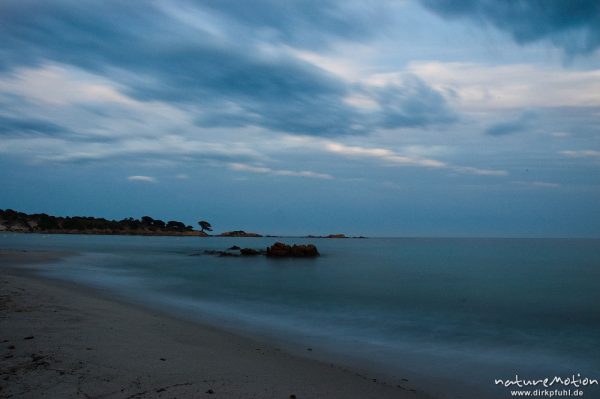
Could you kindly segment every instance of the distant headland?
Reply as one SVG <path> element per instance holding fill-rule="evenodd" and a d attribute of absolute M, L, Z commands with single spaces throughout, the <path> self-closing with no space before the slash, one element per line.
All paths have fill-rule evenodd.
<path fill-rule="evenodd" d="M 45 214 L 29 214 L 8 209 L 4 210 L 0 209 L 0 231 L 31 233 L 62 234 L 94 234 L 117 235 L 180 236 L 209 236 L 203 229 L 199 231 L 179 221 L 173 220 L 165 222 L 145 215 L 141 219 L 127 218 L 118 221 L 101 218 L 81 216 L 65 217 L 58 217 Z"/>
<path fill-rule="evenodd" d="M 143 216 L 139 219 L 130 217 L 118 221 L 95 217 L 85 216 L 74 216 L 70 217 L 54 216 L 43 213 L 28 214 L 10 209 L 0 210 L 0 232 L 40 233 L 45 234 L 83 234 L 116 235 L 170 236 L 226 237 L 242 238 L 247 237 L 279 237 L 274 235 L 262 235 L 257 233 L 240 230 L 229 231 L 211 235 L 212 227 L 209 222 L 202 220 L 198 222 L 200 230 L 195 230 L 192 226 L 176 220 L 165 221 L 147 216 Z M 322 236 L 309 235 L 305 238 L 350 238 L 343 234 L 331 234 Z M 366 238 L 362 236 L 353 238 Z"/>

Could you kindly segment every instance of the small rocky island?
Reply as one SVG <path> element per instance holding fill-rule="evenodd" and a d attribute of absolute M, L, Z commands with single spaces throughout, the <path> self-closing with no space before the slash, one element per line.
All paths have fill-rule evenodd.
<path fill-rule="evenodd" d="M 204 251 L 204 254 L 222 257 L 257 256 L 261 255 L 274 258 L 312 258 L 320 256 L 320 254 L 315 245 L 310 244 L 290 245 L 280 242 L 276 242 L 265 250 L 261 249 L 241 248 L 237 246 L 233 246 L 224 251 L 214 250 L 208 250 Z"/>
<path fill-rule="evenodd" d="M 217 237 L 264 237 L 258 233 L 246 232 L 242 230 L 237 230 L 235 231 L 224 232 L 222 233 L 217 235 Z"/>
<path fill-rule="evenodd" d="M 308 238 L 315 238 L 334 239 L 339 239 L 354 238 L 358 238 L 363 239 L 367 237 L 363 236 L 348 236 L 344 234 L 340 233 L 335 233 L 337 234 L 331 234 L 323 236 L 324 235 L 309 235 L 305 237 Z"/>

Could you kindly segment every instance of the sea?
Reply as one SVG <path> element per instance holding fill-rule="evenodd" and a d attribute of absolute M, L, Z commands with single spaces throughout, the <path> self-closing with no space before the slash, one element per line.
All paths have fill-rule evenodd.
<path fill-rule="evenodd" d="M 428 238 L 370 238 L 364 239 L 169 237 L 16 234 L 0 233 L 0 250 L 66 251 L 76 254 L 36 269 L 41 275 L 97 288 L 107 295 L 165 312 L 173 316 L 216 326 L 279 347 L 299 355 L 334 363 L 381 383 L 395 384 L 425 392 L 435 398 L 511 398 L 515 390 L 555 391 L 554 395 L 540 393 L 539 397 L 568 397 L 556 393 L 579 390 L 588 398 L 600 397 L 600 390 L 593 380 L 600 380 L 600 239 Z M 264 257 L 221 257 L 203 254 L 205 250 L 224 250 L 234 245 L 262 250 L 276 241 L 316 245 L 322 256 L 312 259 L 275 259 Z M 520 388 L 516 382 L 537 381 L 537 385 Z M 541 379 L 564 378 L 545 387 Z"/>

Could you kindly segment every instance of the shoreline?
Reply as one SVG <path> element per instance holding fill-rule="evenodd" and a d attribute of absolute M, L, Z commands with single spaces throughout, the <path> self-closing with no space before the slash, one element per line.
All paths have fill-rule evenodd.
<path fill-rule="evenodd" d="M 121 231 L 117 232 L 94 230 L 72 230 L 50 231 L 43 231 L 37 230 L 33 231 L 15 230 L 0 230 L 0 234 L 16 234 L 63 235 L 81 235 L 104 236 L 127 236 L 132 237 L 136 236 L 145 237 L 185 237 L 208 238 L 283 238 L 306 239 L 345 239 L 368 239 L 377 237 L 357 236 L 331 237 L 327 236 L 301 235 L 276 235 L 272 234 L 260 235 L 252 235 L 252 233 L 245 235 L 227 235 L 226 233 L 212 234 L 202 233 L 196 230 L 188 232 L 145 232 L 141 233 L 137 232 L 125 232 Z M 404 237 L 382 237 L 385 238 L 406 238 Z"/>
<path fill-rule="evenodd" d="M 85 230 L 72 230 L 50 231 L 33 231 L 11 230 L 0 230 L 0 234 L 6 233 L 11 234 L 30 234 L 53 235 L 72 235 L 117 236 L 136 236 L 159 237 L 196 237 L 201 238 L 210 237 L 210 235 L 201 234 L 197 231 L 187 232 L 149 232 L 151 231 L 140 233 L 124 232 L 120 232 Z"/>
<path fill-rule="evenodd" d="M 409 382 L 399 384 L 373 379 L 348 368 L 312 358 L 289 353 L 268 343 L 237 335 L 214 326 L 184 320 L 162 312 L 109 297 L 106 292 L 73 283 L 55 280 L 36 275 L 27 265 L 61 259 L 68 253 L 1 251 L 0 258 L 3 273 L 1 284 L 3 293 L 0 298 L 2 351 L 0 361 L 3 382 L 0 397 L 39 397 L 41 393 L 55 397 L 159 398 L 163 397 L 268 398 L 428 398 L 426 394 L 415 391 Z"/>

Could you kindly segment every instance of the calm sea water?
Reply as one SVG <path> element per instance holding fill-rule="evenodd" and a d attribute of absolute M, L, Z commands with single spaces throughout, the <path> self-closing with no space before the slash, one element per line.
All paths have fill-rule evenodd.
<path fill-rule="evenodd" d="M 398 382 L 402 377 L 441 398 L 509 398 L 508 389 L 494 386 L 494 378 L 511 379 L 516 375 L 528 378 L 578 375 L 600 379 L 600 240 L 554 239 L 278 239 L 289 243 L 315 243 L 323 255 L 316 259 L 220 258 L 201 254 L 206 249 L 225 249 L 233 244 L 245 247 L 263 248 L 273 243 L 274 238 L 129 237 L 117 236 L 0 234 L 0 249 L 53 250 L 74 251 L 81 254 L 43 269 L 45 274 L 109 290 L 119 297 L 157 307 L 182 317 L 213 323 L 246 335 L 262 338 L 311 357 L 336 360 Z M 584 389 L 586 397 L 595 397 L 600 390 L 596 387 Z"/>

